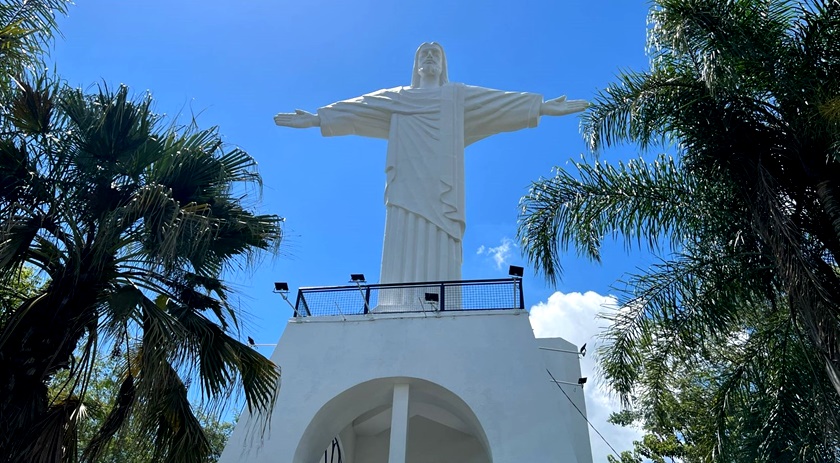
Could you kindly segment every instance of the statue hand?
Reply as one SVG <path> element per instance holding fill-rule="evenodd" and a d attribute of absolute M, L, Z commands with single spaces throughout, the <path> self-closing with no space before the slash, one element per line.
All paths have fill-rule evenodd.
<path fill-rule="evenodd" d="M 540 115 L 560 116 L 583 111 L 590 105 L 586 100 L 567 100 L 565 95 L 555 99 L 544 101 L 540 108 Z"/>
<path fill-rule="evenodd" d="M 273 117 L 276 125 L 297 128 L 306 128 L 320 126 L 320 116 L 298 109 L 296 109 L 294 113 L 279 113 Z"/>

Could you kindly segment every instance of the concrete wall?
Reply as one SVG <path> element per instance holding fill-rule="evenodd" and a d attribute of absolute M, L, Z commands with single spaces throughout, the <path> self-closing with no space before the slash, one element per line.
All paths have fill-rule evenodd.
<path fill-rule="evenodd" d="M 408 443 L 407 463 L 490 463 L 481 444 L 474 436 L 442 426 L 421 416 L 414 416 L 409 423 L 410 433 Z"/>
<path fill-rule="evenodd" d="M 406 463 L 489 463 L 488 458 L 481 444 L 474 436 L 457 431 L 420 416 L 413 416 L 409 422 L 409 436 Z M 354 461 L 369 463 L 388 463 L 389 435 L 387 430 L 373 436 L 360 437 L 358 449 L 354 456 Z"/>
<path fill-rule="evenodd" d="M 471 449 L 478 445 L 486 459 L 498 463 L 516 463 L 532 461 L 590 462 L 587 429 L 578 430 L 580 419 L 571 413 L 567 402 L 547 376 L 545 362 L 524 311 L 452 312 L 435 315 L 411 314 L 374 314 L 369 316 L 308 318 L 289 323 L 271 359 L 282 367 L 283 383 L 268 432 L 260 440 L 247 413 L 243 414 L 220 461 L 226 463 L 245 461 L 256 463 L 317 463 L 331 440 L 358 419 L 390 406 L 394 384 L 411 384 L 410 401 L 416 400 L 452 414 L 451 424 L 474 439 Z M 408 459 L 411 463 L 426 461 L 420 441 L 430 439 L 425 437 L 443 429 L 427 429 L 426 417 L 411 418 L 421 432 L 413 435 L 409 427 Z M 352 460 L 361 463 L 375 463 L 366 457 L 376 454 L 382 446 L 369 436 L 356 435 Z M 566 371 L 569 362 L 579 369 L 576 355 L 552 360 L 561 364 L 558 370 Z M 474 461 L 461 454 L 462 461 Z"/>
<path fill-rule="evenodd" d="M 570 420 L 571 439 L 576 443 L 575 450 L 579 463 L 592 463 L 592 457 L 589 439 L 588 424 L 585 419 L 586 409 L 583 391 L 583 387 L 596 387 L 592 383 L 582 386 L 559 384 L 555 387 L 556 393 L 565 408 Z M 581 375 L 580 366 L 577 355 L 569 352 L 577 352 L 579 347 L 561 338 L 541 338 L 537 340 L 539 347 L 548 349 L 541 349 L 541 353 L 546 366 L 556 380 L 575 383 Z M 570 401 L 564 396 L 563 391 L 572 400 Z"/>

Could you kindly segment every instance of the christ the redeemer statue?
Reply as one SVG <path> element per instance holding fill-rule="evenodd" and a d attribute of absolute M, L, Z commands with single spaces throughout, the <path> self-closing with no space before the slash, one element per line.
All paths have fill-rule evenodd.
<path fill-rule="evenodd" d="M 323 107 L 313 114 L 301 110 L 275 115 L 276 125 L 299 128 L 320 126 L 322 136 L 355 135 L 387 139 L 385 204 L 386 222 L 380 278 L 380 283 L 397 283 L 454 280 L 461 280 L 462 240 L 465 229 L 464 150 L 466 146 L 491 135 L 537 126 L 541 115 L 560 116 L 584 110 L 589 103 L 582 100 L 566 100 L 565 96 L 546 101 L 539 94 L 502 91 L 449 82 L 445 53 L 438 43 L 423 43 L 416 52 L 410 86 L 385 89 Z"/>

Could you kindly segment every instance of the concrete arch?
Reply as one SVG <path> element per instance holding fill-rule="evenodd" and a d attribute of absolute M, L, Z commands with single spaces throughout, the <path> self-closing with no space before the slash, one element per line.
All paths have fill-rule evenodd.
<path fill-rule="evenodd" d="M 343 391 L 323 405 L 314 416 L 304 431 L 296 449 L 292 463 L 317 463 L 324 450 L 341 431 L 361 417 L 373 415 L 390 408 L 393 397 L 393 389 L 396 384 L 409 384 L 411 392 L 410 401 L 422 408 L 437 414 L 444 422 L 453 423 L 453 427 L 475 437 L 486 455 L 487 461 L 492 463 L 492 452 L 485 432 L 476 415 L 468 404 L 452 391 L 438 384 L 420 378 L 400 377 L 386 377 L 362 382 Z"/>

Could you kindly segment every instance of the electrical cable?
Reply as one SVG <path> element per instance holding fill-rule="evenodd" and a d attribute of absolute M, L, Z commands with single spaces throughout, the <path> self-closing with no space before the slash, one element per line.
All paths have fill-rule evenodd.
<path fill-rule="evenodd" d="M 605 438 L 594 426 L 588 419 L 586 416 L 568 395 L 554 377 L 550 371 L 546 369 L 548 373 L 552 380 L 557 386 L 574 407 L 577 410 L 587 423 L 606 444 L 613 452 L 618 458 L 620 454 Z"/>

